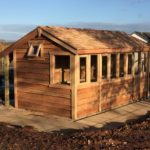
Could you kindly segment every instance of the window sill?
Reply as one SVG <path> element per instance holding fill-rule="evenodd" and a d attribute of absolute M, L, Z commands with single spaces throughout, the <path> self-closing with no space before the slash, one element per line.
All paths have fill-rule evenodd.
<path fill-rule="evenodd" d="M 71 86 L 66 84 L 50 84 L 49 87 L 57 88 L 66 89 L 71 89 Z"/>
<path fill-rule="evenodd" d="M 99 84 L 98 80 L 97 82 L 89 82 L 79 83 L 78 88 L 81 88 L 91 86 L 98 86 Z"/>

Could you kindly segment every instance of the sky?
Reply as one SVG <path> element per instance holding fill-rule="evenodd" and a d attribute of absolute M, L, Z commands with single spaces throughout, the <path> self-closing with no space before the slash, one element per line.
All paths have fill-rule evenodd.
<path fill-rule="evenodd" d="M 66 26 L 73 25 L 77 26 L 82 24 L 83 27 L 86 27 L 86 24 L 91 25 L 95 24 L 97 25 L 102 24 L 107 26 L 114 25 L 118 25 L 125 26 L 134 24 L 143 26 L 144 25 L 150 24 L 150 0 L 0 0 L 0 39 L 12 39 L 16 39 L 30 30 L 36 26 L 41 25 L 61 25 Z"/>

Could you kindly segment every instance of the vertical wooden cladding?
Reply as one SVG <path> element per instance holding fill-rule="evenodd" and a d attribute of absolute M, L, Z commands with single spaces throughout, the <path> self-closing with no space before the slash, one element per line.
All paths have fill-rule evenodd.
<path fill-rule="evenodd" d="M 16 65 L 17 87 L 17 93 L 18 107 L 21 108 L 37 111 L 40 111 L 45 113 L 57 115 L 62 116 L 71 117 L 71 92 L 70 88 L 59 87 L 55 86 L 49 86 L 50 72 L 49 73 L 50 68 L 49 55 L 49 53 L 57 53 L 57 49 L 59 54 L 60 52 L 64 53 L 64 50 L 59 47 L 45 38 L 43 37 L 38 37 L 37 39 L 33 39 L 33 40 L 42 41 L 43 45 L 42 56 L 40 59 L 28 59 L 26 56 L 28 49 L 29 48 L 28 43 L 25 43 L 20 46 L 16 50 Z"/>
<path fill-rule="evenodd" d="M 77 117 L 80 118 L 88 116 L 94 114 L 98 113 L 99 109 L 99 85 L 97 84 L 88 84 L 90 85 L 86 85 L 86 87 L 82 87 L 78 88 L 77 93 L 77 99 L 78 97 L 77 104 Z"/>

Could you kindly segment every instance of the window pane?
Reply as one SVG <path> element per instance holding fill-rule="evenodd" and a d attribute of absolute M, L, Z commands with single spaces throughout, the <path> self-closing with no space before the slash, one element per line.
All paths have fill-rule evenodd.
<path fill-rule="evenodd" d="M 32 55 L 37 55 L 37 54 L 39 47 L 40 46 L 33 46 L 32 53 Z"/>
<path fill-rule="evenodd" d="M 138 52 L 135 52 L 134 55 L 134 61 L 135 69 L 135 73 L 136 75 L 139 74 L 139 56 Z"/>
<path fill-rule="evenodd" d="M 96 82 L 97 80 L 97 55 L 92 55 L 91 58 L 91 82 Z"/>
<path fill-rule="evenodd" d="M 55 79 L 55 83 L 68 84 L 70 84 L 70 57 L 68 56 L 55 56 L 55 73 L 54 77 Z"/>
<path fill-rule="evenodd" d="M 132 54 L 128 54 L 128 74 L 132 74 L 132 63 L 133 65 L 132 60 Z"/>
<path fill-rule="evenodd" d="M 80 58 L 80 82 L 86 82 L 86 58 Z"/>
<path fill-rule="evenodd" d="M 106 79 L 107 77 L 107 56 L 102 56 L 102 79 Z"/>
<path fill-rule="evenodd" d="M 111 78 L 116 78 L 116 54 L 111 54 Z"/>
<path fill-rule="evenodd" d="M 124 75 L 124 54 L 120 54 L 120 77 L 123 77 Z"/>
<path fill-rule="evenodd" d="M 147 56 L 145 52 L 144 54 L 144 72 L 148 71 L 147 70 Z"/>
<path fill-rule="evenodd" d="M 27 55 L 33 57 L 38 56 L 42 56 L 40 55 L 41 51 L 41 46 L 39 45 L 31 45 L 30 47 Z"/>
<path fill-rule="evenodd" d="M 146 61 L 147 57 L 146 59 L 146 53 L 142 52 L 141 55 L 141 67 L 142 71 L 141 69 L 142 72 L 146 72 L 146 68 L 147 66 Z"/>

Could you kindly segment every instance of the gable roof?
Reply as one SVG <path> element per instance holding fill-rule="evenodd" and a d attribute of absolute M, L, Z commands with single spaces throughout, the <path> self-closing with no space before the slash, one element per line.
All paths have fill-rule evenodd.
<path fill-rule="evenodd" d="M 87 29 L 70 28 L 58 27 L 50 27 L 46 26 L 41 28 L 46 31 L 50 34 L 54 35 L 65 42 L 69 44 L 73 47 L 78 50 L 83 49 L 81 50 L 92 49 L 112 49 L 125 48 L 142 47 L 146 46 L 144 43 L 136 39 L 124 32 L 116 31 L 101 30 Z"/>
<path fill-rule="evenodd" d="M 147 42 L 145 43 L 150 43 L 150 32 L 138 32 L 136 31 L 134 32 L 130 35 L 134 35 L 134 34 L 143 39 L 143 41 Z"/>
<path fill-rule="evenodd" d="M 53 41 L 59 45 L 63 47 L 72 53 L 77 54 L 86 53 L 84 52 L 90 53 L 94 53 L 97 49 L 97 53 L 114 52 L 118 52 L 123 51 L 125 52 L 133 50 L 136 51 L 141 50 L 145 50 L 143 49 L 149 50 L 149 47 L 143 42 L 131 36 L 124 32 L 116 31 L 101 30 L 87 29 L 72 28 L 58 27 L 40 26 L 35 29 L 13 44 L 7 48 L 5 50 L 3 53 L 0 53 L 0 57 L 2 57 L 13 51 L 14 47 L 15 48 L 24 41 L 26 41 L 38 35 L 42 35 Z"/>

